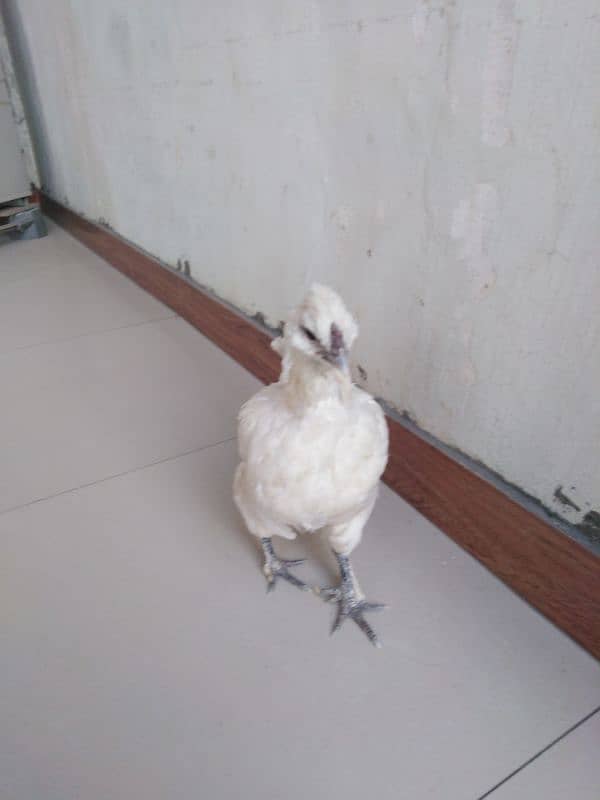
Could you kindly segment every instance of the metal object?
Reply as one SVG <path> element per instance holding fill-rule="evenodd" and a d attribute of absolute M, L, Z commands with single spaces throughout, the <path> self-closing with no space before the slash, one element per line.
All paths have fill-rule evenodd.
<path fill-rule="evenodd" d="M 10 238 L 26 240 L 40 238 L 47 235 L 47 227 L 40 210 L 39 205 L 26 201 L 20 204 L 14 202 L 0 207 L 0 234 L 8 234 Z"/>

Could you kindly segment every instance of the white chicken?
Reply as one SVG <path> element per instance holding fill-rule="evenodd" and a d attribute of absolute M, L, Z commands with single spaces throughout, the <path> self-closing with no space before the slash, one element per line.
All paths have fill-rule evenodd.
<path fill-rule="evenodd" d="M 385 606 L 365 601 L 348 558 L 359 542 L 376 500 L 379 480 L 387 462 L 388 432 L 384 414 L 373 398 L 351 382 L 347 356 L 358 334 L 357 324 L 338 295 L 328 287 L 314 284 L 284 327 L 283 335 L 271 344 L 282 355 L 282 369 L 279 381 L 258 391 L 240 410 L 238 435 L 240 458 L 234 481 L 234 498 L 249 531 L 261 540 L 265 559 L 264 570 L 270 591 L 279 577 L 304 590 L 311 588 L 289 571 L 304 561 L 279 559 L 273 548 L 272 536 L 294 539 L 297 533 L 324 531 L 340 566 L 340 586 L 314 589 L 322 598 L 339 604 L 332 632 L 338 629 L 347 617 L 352 618 L 374 645 L 379 646 L 377 636 L 362 614 Z"/>

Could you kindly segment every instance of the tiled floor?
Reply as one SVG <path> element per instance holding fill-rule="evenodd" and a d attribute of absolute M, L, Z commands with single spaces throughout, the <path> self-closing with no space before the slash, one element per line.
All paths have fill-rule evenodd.
<path fill-rule="evenodd" d="M 259 384 L 187 325 L 53 225 L 48 239 L 0 245 L 0 687 L 0 796 L 5 800 L 174 800 L 200 796 L 211 800 L 388 799 L 475 800 L 489 792 L 500 800 L 598 800 L 600 790 L 600 711 L 544 752 L 537 754 L 600 706 L 599 664 L 533 611 L 395 495 L 385 488 L 354 563 L 367 593 L 392 605 L 374 621 L 385 647 L 376 652 L 350 623 L 330 639 L 331 608 L 285 585 L 267 597 L 254 541 L 245 533 L 231 501 L 236 410 Z M 326 581 L 331 564 L 317 540 L 290 542 L 281 551 L 312 554 L 313 561 L 303 574 Z"/>

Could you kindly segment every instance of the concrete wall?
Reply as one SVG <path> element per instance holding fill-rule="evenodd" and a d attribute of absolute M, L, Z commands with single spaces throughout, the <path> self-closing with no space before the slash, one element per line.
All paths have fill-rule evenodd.
<path fill-rule="evenodd" d="M 363 331 L 355 354 L 370 390 L 411 415 L 426 431 L 480 460 L 575 523 L 600 502 L 600 102 L 600 15 L 596 0 L 431 0 L 347 0 L 343 2 L 154 0 L 52 0 L 8 0 L 5 10 L 27 81 L 44 183 L 53 196 L 92 218 L 104 220 L 124 236 L 171 264 L 187 258 L 194 278 L 249 313 L 260 311 L 275 325 L 314 278 L 336 286 L 357 314 Z M 580 510 L 556 499 L 557 486 Z"/>

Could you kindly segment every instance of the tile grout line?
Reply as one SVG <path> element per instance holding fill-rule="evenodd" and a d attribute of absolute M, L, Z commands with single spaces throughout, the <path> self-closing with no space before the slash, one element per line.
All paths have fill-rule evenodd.
<path fill-rule="evenodd" d="M 173 313 L 166 316 L 142 321 L 100 330 L 79 334 L 72 336 L 49 340 L 28 345 L 24 345 L 4 351 L 0 351 L 0 357 L 8 356 L 18 352 L 29 350 L 45 346 L 69 342 L 94 336 L 99 336 L 108 333 L 151 324 L 178 317 L 179 314 Z"/>
<path fill-rule="evenodd" d="M 541 756 L 547 752 L 557 744 L 585 723 L 600 711 L 600 706 L 598 706 L 584 717 L 561 734 L 504 778 L 483 794 L 478 797 L 477 800 L 483 800 L 491 795 L 499 788 L 510 780 L 516 775 L 529 766 Z"/>
<path fill-rule="evenodd" d="M 183 457 L 206 450 L 211 449 L 235 440 L 237 436 L 232 436 L 225 439 L 205 445 L 201 445 L 192 449 L 185 451 L 117 473 L 67 489 L 14 506 L 0 510 L 0 517 L 6 514 L 20 510 L 42 502 L 100 484 L 121 477 L 159 465 Z"/>

